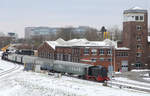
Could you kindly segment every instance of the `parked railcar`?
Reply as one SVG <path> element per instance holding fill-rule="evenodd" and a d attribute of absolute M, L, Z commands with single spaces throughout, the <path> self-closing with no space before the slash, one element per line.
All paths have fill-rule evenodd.
<path fill-rule="evenodd" d="M 52 71 L 53 69 L 53 63 L 54 65 L 53 60 L 42 58 L 38 57 L 38 59 L 36 59 L 35 63 L 36 65 L 40 65 L 41 66 L 41 70 L 47 70 Z"/>
<path fill-rule="evenodd" d="M 16 54 L 25 55 L 34 55 L 34 51 L 32 50 L 23 49 L 21 50 L 16 50 L 15 54 L 16 52 Z"/>
<path fill-rule="evenodd" d="M 30 64 L 35 64 L 35 62 L 38 58 L 39 57 L 32 56 L 24 55 L 22 59 L 22 63 L 25 64 L 29 63 Z"/>
<path fill-rule="evenodd" d="M 22 60 L 24 55 L 17 55 L 16 58 L 16 63 L 23 64 Z"/>
<path fill-rule="evenodd" d="M 91 80 L 102 81 L 109 80 L 108 76 L 107 75 L 107 69 L 105 67 L 99 66 L 95 66 L 87 64 L 79 63 L 70 62 L 66 61 L 53 60 L 37 57 L 24 55 L 12 54 L 7 54 L 9 55 L 5 57 L 10 61 L 14 62 L 21 63 L 31 64 L 32 66 L 36 65 L 40 65 L 41 67 L 41 69 L 46 70 L 53 71 L 51 72 L 67 73 L 71 75 L 71 74 L 76 75 L 85 79 Z"/>
<path fill-rule="evenodd" d="M 68 62 L 64 61 L 60 61 L 56 60 L 55 62 L 54 60 L 54 65 L 53 70 L 57 72 L 64 73 L 72 74 L 77 75 L 82 78 L 90 80 L 102 81 L 109 80 L 109 78 L 107 76 L 107 69 L 105 67 L 99 66 L 95 66 L 87 64 L 80 63 Z"/>
<path fill-rule="evenodd" d="M 79 75 L 80 76 L 84 76 L 86 74 L 85 69 L 86 68 L 91 67 L 89 66 L 93 66 L 91 65 L 80 63 L 69 62 L 56 60 L 54 63 L 54 68 L 53 69 L 58 72 L 66 73 Z"/>
<path fill-rule="evenodd" d="M 17 54 L 9 54 L 7 59 L 10 61 L 15 62 L 16 62 L 17 58 Z"/>

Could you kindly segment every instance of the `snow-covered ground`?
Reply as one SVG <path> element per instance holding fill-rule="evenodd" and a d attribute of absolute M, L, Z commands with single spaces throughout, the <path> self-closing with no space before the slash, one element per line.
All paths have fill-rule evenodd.
<path fill-rule="evenodd" d="M 143 71 L 141 72 L 146 71 L 150 71 L 150 69 L 135 69 L 130 71 L 135 72 L 140 72 Z"/>
<path fill-rule="evenodd" d="M 146 74 L 142 75 L 145 77 L 150 77 L 148 73 Z"/>
<path fill-rule="evenodd" d="M 16 65 L 14 64 L 9 62 L 3 61 L 1 60 L 1 56 L 0 58 L 0 72 L 8 70 L 14 67 Z"/>
<path fill-rule="evenodd" d="M 142 78 L 145 80 L 150 81 L 150 78 Z"/>
<path fill-rule="evenodd" d="M 0 77 L 0 96 L 150 96 L 149 93 L 137 91 L 130 90 L 124 89 L 114 88 L 102 86 L 102 83 L 98 83 L 84 80 L 82 80 L 70 77 L 63 76 L 59 78 L 57 78 L 54 76 L 50 76 L 46 74 L 41 73 L 27 72 L 22 71 L 24 70 L 20 70 L 12 73 L 10 73 L 6 76 L 2 77 Z M 4 66 L 2 67 L 0 67 L 4 70 L 9 67 L 10 69 L 10 66 L 13 66 L 13 63 L 12 63 L 5 61 L 0 60 L 0 66 Z"/>
<path fill-rule="evenodd" d="M 148 73 L 146 74 L 144 74 L 144 78 L 142 79 L 149 81 L 150 81 L 150 77 Z"/>
<path fill-rule="evenodd" d="M 150 84 L 148 83 L 141 82 L 133 80 L 128 79 L 128 78 L 121 77 L 117 77 L 115 78 L 111 81 L 112 83 L 124 85 L 134 87 L 143 89 L 150 90 Z"/>
<path fill-rule="evenodd" d="M 0 82 L 0 96 L 99 96 L 97 95 L 102 96 L 149 96 L 149 93 L 140 92 L 128 90 L 120 89 L 116 88 L 104 87 L 101 83 L 97 83 L 83 80 L 81 80 L 69 77 L 63 76 L 59 78 L 55 78 L 55 76 L 49 76 L 45 74 L 39 73 L 29 72 L 25 72 L 21 71 L 21 72 L 14 73 L 12 76 L 5 78 L 1 79 Z"/>

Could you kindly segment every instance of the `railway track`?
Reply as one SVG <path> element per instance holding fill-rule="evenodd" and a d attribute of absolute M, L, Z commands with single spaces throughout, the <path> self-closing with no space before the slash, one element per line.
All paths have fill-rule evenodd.
<path fill-rule="evenodd" d="M 2 76 L 12 72 L 17 70 L 21 67 L 19 66 L 21 65 L 15 64 L 16 65 L 12 68 L 8 70 L 0 72 L 0 76 Z"/>
<path fill-rule="evenodd" d="M 110 86 L 116 86 L 120 88 L 120 89 L 124 88 L 136 90 L 140 91 L 149 92 L 150 94 L 150 85 L 142 84 L 140 84 L 128 82 L 116 80 L 113 80 L 106 83 Z"/>

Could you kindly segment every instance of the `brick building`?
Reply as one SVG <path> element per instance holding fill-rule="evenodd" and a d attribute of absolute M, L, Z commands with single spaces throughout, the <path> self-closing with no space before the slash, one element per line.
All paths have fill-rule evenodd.
<path fill-rule="evenodd" d="M 148 36 L 148 14 L 147 10 L 141 9 L 143 8 L 135 7 L 124 11 L 124 15 L 123 28 L 123 39 L 122 44 L 118 45 L 121 46 L 122 46 L 130 48 L 131 52 L 130 51 L 129 63 L 129 67 L 130 69 L 137 68 L 135 69 L 146 68 L 150 68 L 150 40 Z"/>
<path fill-rule="evenodd" d="M 117 46 L 117 42 L 107 39 L 103 41 L 89 41 L 85 39 L 74 39 L 67 41 L 62 40 L 64 39 L 59 39 L 55 41 L 45 41 L 38 49 L 38 56 L 40 57 L 52 59 L 66 61 L 75 62 L 79 62 L 88 64 L 105 66 L 110 72 L 112 68 L 116 71 L 122 70 L 123 71 L 127 71 L 128 69 L 128 64 L 129 48 L 122 47 L 118 48 Z"/>
<path fill-rule="evenodd" d="M 61 39 L 59 39 L 55 41 L 47 41 L 40 46 L 38 50 L 40 58 L 41 57 L 45 57 L 53 59 L 67 61 L 76 62 L 80 62 L 88 64 L 99 65 L 101 65 L 107 67 L 109 71 L 112 67 L 113 67 L 115 71 L 119 71 L 120 70 L 125 71 L 133 69 L 137 69 L 150 68 L 150 36 L 148 36 L 148 11 L 138 7 L 135 7 L 124 11 L 123 15 L 124 15 L 122 41 L 118 43 L 107 39 L 103 41 L 89 41 L 85 39 L 75 39 L 67 41 L 65 41 Z M 47 46 L 47 47 L 43 47 L 43 46 Z M 47 49 L 48 46 L 49 49 Z"/>

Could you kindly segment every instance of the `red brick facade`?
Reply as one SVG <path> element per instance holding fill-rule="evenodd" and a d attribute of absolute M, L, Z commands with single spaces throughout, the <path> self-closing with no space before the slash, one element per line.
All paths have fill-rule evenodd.
<path fill-rule="evenodd" d="M 49 45 L 46 42 L 38 48 L 38 53 L 39 57 L 47 58 L 52 59 L 66 61 L 74 62 L 87 63 L 85 64 L 99 65 L 104 66 L 109 69 L 109 67 L 113 66 L 115 71 L 119 71 L 123 69 L 121 68 L 124 67 L 128 68 L 128 66 L 122 66 L 122 61 L 128 61 L 129 50 L 120 50 L 108 47 L 105 48 L 96 46 L 95 47 L 85 46 L 87 47 L 80 46 L 66 47 L 60 46 L 56 46 L 55 50 Z M 52 55 L 55 57 L 51 57 L 51 56 L 54 52 L 56 54 Z"/>
<path fill-rule="evenodd" d="M 55 55 L 54 57 L 55 51 L 51 46 L 50 47 L 48 43 L 44 42 L 38 49 L 38 56 L 44 58 L 54 59 Z"/>
<path fill-rule="evenodd" d="M 126 10 L 124 13 L 125 17 L 127 15 L 125 14 L 130 14 L 132 17 L 133 19 L 135 16 L 135 20 L 130 19 L 129 21 L 124 21 L 123 24 L 123 46 L 128 47 L 126 48 L 130 48 L 131 51 L 129 59 L 129 67 L 130 69 L 137 68 L 135 69 L 143 68 L 141 69 L 146 68 L 150 68 L 150 64 L 149 59 L 150 59 L 149 55 L 150 53 L 150 49 L 148 43 L 148 15 L 147 10 L 135 10 L 135 9 L 133 10 L 129 9 L 131 10 Z M 129 18 L 129 17 L 130 16 L 126 17 Z"/>

